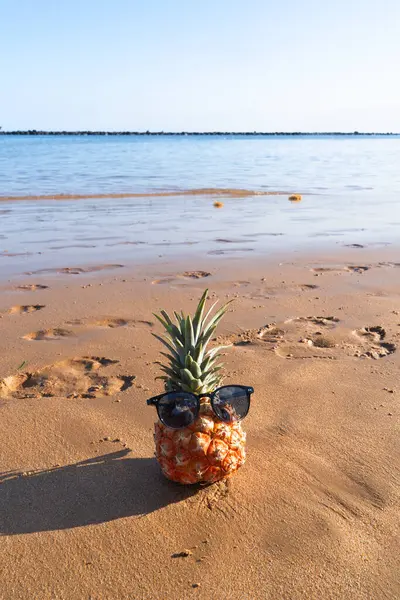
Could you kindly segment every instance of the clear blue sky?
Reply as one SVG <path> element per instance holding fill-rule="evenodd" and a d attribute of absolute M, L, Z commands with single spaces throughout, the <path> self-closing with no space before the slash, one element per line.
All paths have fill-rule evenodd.
<path fill-rule="evenodd" d="M 0 124 L 3 128 L 177 130 L 367 130 L 400 131 L 400 0 L 0 0 Z"/>

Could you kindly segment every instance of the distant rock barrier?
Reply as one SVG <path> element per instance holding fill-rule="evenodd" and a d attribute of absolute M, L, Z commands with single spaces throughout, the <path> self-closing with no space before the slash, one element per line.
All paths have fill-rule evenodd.
<path fill-rule="evenodd" d="M 86 131 L 82 130 L 72 131 L 50 131 L 31 129 L 33 130 L 16 130 L 8 131 L 0 129 L 0 135 L 9 136 L 258 136 L 277 136 L 281 137 L 302 136 L 322 137 L 331 136 L 343 136 L 347 137 L 360 136 L 371 136 L 375 137 L 384 136 L 399 136 L 400 133 L 384 132 L 385 133 L 369 132 L 360 132 L 356 131 L 352 132 L 259 132 L 255 131 L 251 132 L 223 132 L 219 131 L 205 132 L 193 132 L 187 131 L 177 132 L 155 131 Z"/>

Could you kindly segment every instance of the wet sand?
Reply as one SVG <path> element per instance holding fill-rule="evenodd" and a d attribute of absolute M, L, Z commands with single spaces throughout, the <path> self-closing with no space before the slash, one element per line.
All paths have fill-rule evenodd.
<path fill-rule="evenodd" d="M 91 598 L 101 600 L 265 599 L 394 599 L 399 597 L 399 450 L 400 262 L 394 249 L 347 248 L 331 255 L 281 256 L 269 262 L 244 255 L 217 258 L 203 257 L 129 267 L 112 265 L 64 266 L 55 273 L 40 272 L 0 282 L 1 365 L 0 436 L 0 546 L 1 598 L 6 600 Z M 151 313 L 159 308 L 192 310 L 205 285 L 210 289 L 210 298 L 236 299 L 219 331 L 219 339 L 229 345 L 225 353 L 226 381 L 252 385 L 255 389 L 251 412 L 243 424 L 248 436 L 248 463 L 231 480 L 205 488 L 180 487 L 163 479 L 153 456 L 152 428 L 155 414 L 144 401 L 161 390 L 157 361 L 160 346 L 150 333 L 160 331 Z"/>
<path fill-rule="evenodd" d="M 176 264 L 182 255 L 195 261 L 201 256 L 218 264 L 220 257 L 256 260 L 292 254 L 295 258 L 299 254 L 336 251 L 351 246 L 355 262 L 364 251 L 397 244 L 399 223 L 397 215 L 398 203 L 396 194 L 382 197 L 376 194 L 366 195 L 360 192 L 346 199 L 329 195 L 305 194 L 300 202 L 290 202 L 288 196 L 246 189 L 228 189 L 217 188 L 165 192 L 167 196 L 152 194 L 134 194 L 131 199 L 113 196 L 64 200 L 37 199 L 3 202 L 1 207 L 0 258 L 0 278 L 18 278 L 30 272 L 33 276 L 54 272 L 57 277 L 60 271 L 73 274 L 78 271 L 84 274 L 95 265 L 107 265 L 136 267 L 150 263 Z"/>

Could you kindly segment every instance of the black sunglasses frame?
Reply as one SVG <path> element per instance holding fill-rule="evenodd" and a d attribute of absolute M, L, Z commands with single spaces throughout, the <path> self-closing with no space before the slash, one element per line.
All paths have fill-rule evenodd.
<path fill-rule="evenodd" d="M 254 387 L 232 384 L 219 387 L 211 393 L 208 393 L 197 395 L 191 392 L 187 392 L 182 390 L 172 390 L 153 397 L 147 400 L 147 405 L 156 407 L 158 416 L 161 422 L 167 427 L 174 429 L 182 429 L 182 427 L 174 428 L 164 422 L 164 421 L 160 414 L 159 407 L 159 401 L 170 394 L 182 392 L 183 393 L 188 394 L 196 399 L 197 404 L 193 422 L 198 418 L 200 411 L 200 398 L 209 398 L 212 409 L 219 419 L 220 417 L 214 407 L 214 399 L 216 395 L 220 390 L 233 387 L 241 389 L 245 391 L 248 397 L 248 408 L 245 414 L 239 420 L 243 420 L 249 412 L 251 400 L 251 396 L 254 392 Z M 222 423 L 227 421 L 221 419 Z"/>

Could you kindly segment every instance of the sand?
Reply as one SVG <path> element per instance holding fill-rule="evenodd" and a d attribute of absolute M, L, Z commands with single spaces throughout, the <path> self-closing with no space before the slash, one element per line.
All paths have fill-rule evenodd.
<path fill-rule="evenodd" d="M 350 248 L 334 257 L 299 257 L 278 263 L 243 258 L 203 260 L 112 270 L 95 268 L 37 273 L 0 284 L 1 365 L 0 436 L 0 599 L 70 600 L 303 599 L 399 599 L 399 445 L 400 269 L 393 249 L 381 254 Z M 219 331 L 219 338 L 230 345 L 225 355 L 226 381 L 252 385 L 255 389 L 250 415 L 243 423 L 248 436 L 248 462 L 232 479 L 206 488 L 181 487 L 163 479 L 153 456 L 152 431 L 155 411 L 144 400 L 162 389 L 156 380 L 159 345 L 150 333 L 161 331 L 151 313 L 159 308 L 192 310 L 206 284 L 212 298 L 237 298 Z"/>

